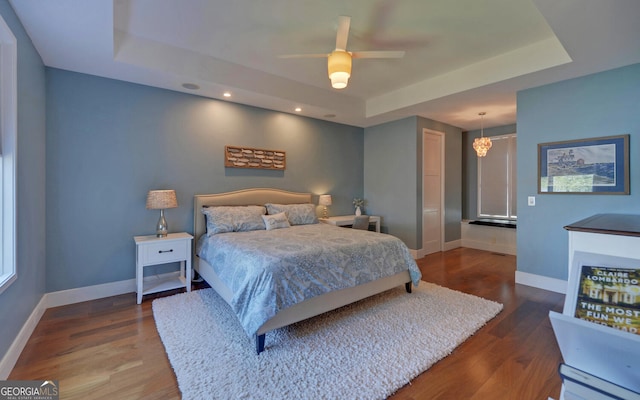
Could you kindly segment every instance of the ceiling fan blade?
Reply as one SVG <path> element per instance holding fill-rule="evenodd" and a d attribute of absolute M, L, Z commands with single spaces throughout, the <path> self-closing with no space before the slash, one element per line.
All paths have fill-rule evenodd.
<path fill-rule="evenodd" d="M 286 59 L 305 58 L 326 58 L 330 55 L 326 53 L 319 53 L 315 54 L 295 54 L 283 55 L 279 55 L 278 58 Z"/>
<path fill-rule="evenodd" d="M 339 18 L 336 39 L 336 49 L 342 50 L 346 50 L 350 26 L 350 17 L 346 16 L 340 16 Z"/>
<path fill-rule="evenodd" d="M 359 52 L 352 52 L 352 58 L 401 58 L 405 56 L 405 51 L 363 51 Z"/>

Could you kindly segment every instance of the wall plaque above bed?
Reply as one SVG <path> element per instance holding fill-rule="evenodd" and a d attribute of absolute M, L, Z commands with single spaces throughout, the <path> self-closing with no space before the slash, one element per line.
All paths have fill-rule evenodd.
<path fill-rule="evenodd" d="M 255 148 L 231 146 L 225 146 L 225 167 L 242 168 L 252 168 L 265 169 L 284 170 L 286 166 L 286 155 L 285 151 L 275 150 L 259 149 Z"/>

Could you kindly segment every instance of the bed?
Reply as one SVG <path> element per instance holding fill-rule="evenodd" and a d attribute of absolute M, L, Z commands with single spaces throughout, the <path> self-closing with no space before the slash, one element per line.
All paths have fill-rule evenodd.
<path fill-rule="evenodd" d="M 398 239 L 392 236 L 373 232 L 350 230 L 320 223 L 294 225 L 287 229 L 258 229 L 239 232 L 223 231 L 212 235 L 212 225 L 208 226 L 203 210 L 214 210 L 219 213 L 231 206 L 240 210 L 246 206 L 287 206 L 295 207 L 312 204 L 312 195 L 308 193 L 297 193 L 274 189 L 258 188 L 215 194 L 195 195 L 194 200 L 194 229 L 196 240 L 193 260 L 194 268 L 207 282 L 233 309 L 248 336 L 255 338 L 256 351 L 259 355 L 265 348 L 265 336 L 268 332 L 346 305 L 404 284 L 409 294 L 413 283 L 417 285 L 420 279 L 420 272 L 405 245 Z M 305 287 L 285 298 L 280 289 L 269 289 L 272 280 L 280 282 L 269 275 L 267 284 L 263 272 L 256 287 L 246 287 L 248 279 L 240 266 L 245 264 L 251 268 L 261 271 L 276 271 L 275 264 L 283 265 L 290 270 L 281 275 L 286 276 L 294 270 L 304 271 Z M 371 271 L 328 273 L 323 277 L 315 276 L 321 272 L 320 264 L 334 264 L 334 260 L 327 261 L 311 253 L 311 247 L 321 248 L 324 254 L 340 254 L 351 259 L 350 264 L 372 265 Z M 342 250 L 329 251 L 325 248 L 331 240 L 343 246 Z M 262 254 L 262 250 L 276 247 L 280 248 L 279 254 Z M 282 255 L 283 250 L 298 249 L 291 259 Z M 364 241 L 366 250 L 356 250 L 356 241 Z M 285 282 L 285 286 L 298 287 L 300 281 L 292 278 L 290 285 Z M 378 248 L 387 249 L 383 246 L 393 246 L 381 256 Z M 227 251 L 243 258 L 231 260 L 231 255 L 222 251 Z M 270 216 L 263 219 L 267 225 L 274 221 Z M 379 263 L 391 264 L 393 268 L 382 268 Z M 232 262 L 233 268 L 224 268 L 227 262 Z M 258 301 L 258 305 L 248 305 L 249 301 Z M 354 239 L 352 247 L 343 247 Z M 314 286 L 315 280 L 322 281 Z M 310 270 L 314 275 L 309 278 Z M 308 244 L 299 240 L 307 240 Z M 352 235 L 359 236 L 357 240 Z"/>

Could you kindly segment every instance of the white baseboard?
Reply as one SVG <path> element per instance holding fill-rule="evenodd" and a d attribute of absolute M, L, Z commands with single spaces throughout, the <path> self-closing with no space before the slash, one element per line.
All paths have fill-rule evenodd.
<path fill-rule="evenodd" d="M 515 281 L 517 284 L 521 284 L 538 288 L 545 290 L 552 291 L 557 293 L 566 294 L 567 285 L 567 281 L 543 276 L 520 271 L 516 271 L 515 277 Z"/>
<path fill-rule="evenodd" d="M 50 308 L 87 301 L 133 292 L 136 292 L 136 279 L 121 281 L 79 288 L 71 289 L 48 293 L 43 296 L 46 308 Z"/>
<path fill-rule="evenodd" d="M 460 239 L 444 243 L 442 251 L 447 251 L 455 249 L 460 247 L 464 247 L 462 245 L 462 240 Z"/>
<path fill-rule="evenodd" d="M 44 296 L 43 296 L 30 315 L 25 323 L 20 330 L 17 336 L 0 362 L 0 380 L 7 380 L 21 353 L 36 327 L 40 319 L 46 310 L 43 300 L 44 300 Z"/>
<path fill-rule="evenodd" d="M 44 313 L 49 308 L 71 304 L 108 297 L 137 291 L 135 278 L 128 280 L 97 285 L 54 292 L 44 294 L 14 340 L 9 349 L 0 362 L 0 380 L 6 380 L 16 363 L 27 342 Z"/>
<path fill-rule="evenodd" d="M 459 240 L 454 240 L 456 241 L 445 242 L 442 247 L 442 252 L 443 252 L 457 248 L 462 247 L 461 245 L 461 241 Z M 413 255 L 414 259 L 418 259 L 428 255 L 423 249 L 416 250 L 410 249 L 411 254 Z"/>

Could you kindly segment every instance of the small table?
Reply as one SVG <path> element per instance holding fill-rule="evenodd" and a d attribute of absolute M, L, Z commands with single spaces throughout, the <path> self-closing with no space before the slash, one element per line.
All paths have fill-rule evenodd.
<path fill-rule="evenodd" d="M 191 243 L 193 236 L 187 233 L 171 233 L 164 237 L 158 237 L 154 235 L 134 237 L 136 245 L 136 273 L 137 295 L 137 304 L 141 304 L 143 295 L 184 287 L 191 292 Z M 180 261 L 180 271 L 163 275 L 144 278 L 144 267 Z"/>
<path fill-rule="evenodd" d="M 337 226 L 348 226 L 353 225 L 355 219 L 355 215 L 348 215 L 344 216 L 336 216 L 325 218 L 319 218 L 320 222 Z M 379 233 L 380 231 L 380 223 L 381 219 L 380 216 L 369 216 L 370 218 L 369 222 L 375 224 L 375 231 Z"/>

